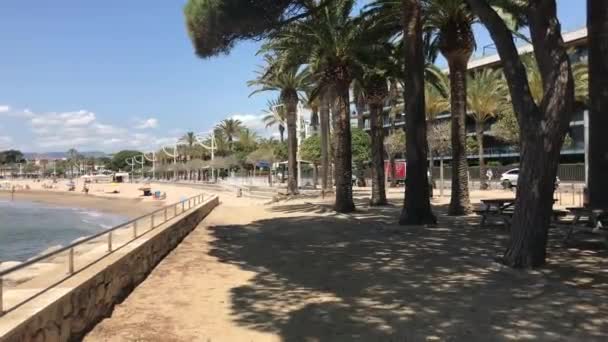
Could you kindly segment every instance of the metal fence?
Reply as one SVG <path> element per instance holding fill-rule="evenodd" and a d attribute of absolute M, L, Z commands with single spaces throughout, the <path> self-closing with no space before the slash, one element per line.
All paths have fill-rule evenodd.
<path fill-rule="evenodd" d="M 0 272 L 0 316 L 7 312 L 16 308 L 45 292 L 73 275 L 128 244 L 166 222 L 187 212 L 196 207 L 205 201 L 205 194 L 200 194 L 164 207 L 142 216 L 77 241 L 59 249 L 34 258 Z M 12 303 L 6 303 L 3 288 L 10 289 L 9 282 L 11 276 L 23 271 L 27 268 L 33 268 L 40 265 L 51 266 L 43 275 L 49 284 L 35 285 L 36 291 L 22 291 L 25 295 L 11 298 Z M 42 261 L 51 262 L 49 264 Z"/>
<path fill-rule="evenodd" d="M 558 177 L 563 181 L 583 182 L 585 179 L 585 168 L 584 164 L 561 164 L 558 168 Z M 492 170 L 495 180 L 499 180 L 502 173 L 517 167 L 518 169 L 519 165 L 508 165 L 506 166 L 487 166 L 486 168 Z M 478 166 L 469 166 L 468 170 L 471 180 L 478 180 L 480 179 L 479 175 L 480 171 Z M 444 166 L 444 179 L 451 179 L 452 172 L 450 166 Z M 438 180 L 440 176 L 440 167 L 433 167 L 433 177 Z"/>

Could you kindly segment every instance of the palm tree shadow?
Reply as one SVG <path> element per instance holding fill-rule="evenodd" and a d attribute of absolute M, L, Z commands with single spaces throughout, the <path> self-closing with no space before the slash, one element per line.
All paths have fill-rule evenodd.
<path fill-rule="evenodd" d="M 261 220 L 245 226 L 220 226 L 208 228 L 215 238 L 210 254 L 223 261 L 257 273 L 247 284 L 231 289 L 232 313 L 234 321 L 249 328 L 279 334 L 285 341 L 420 340 L 431 338 L 479 341 L 507 340 L 509 336 L 526 336 L 538 339 L 550 336 L 566 336 L 590 340 L 608 338 L 608 308 L 593 296 L 580 298 L 570 287 L 542 285 L 538 277 L 512 274 L 489 262 L 496 252 L 504 249 L 508 236 L 498 230 L 482 230 L 465 222 L 458 226 L 444 227 L 400 227 L 378 222 L 378 218 L 389 213 L 371 211 L 356 220 L 316 215 L 318 206 L 304 206 L 297 207 L 275 207 L 276 211 L 296 213 L 300 210 L 301 216 Z M 608 297 L 605 292 L 601 298 L 605 304 Z"/>

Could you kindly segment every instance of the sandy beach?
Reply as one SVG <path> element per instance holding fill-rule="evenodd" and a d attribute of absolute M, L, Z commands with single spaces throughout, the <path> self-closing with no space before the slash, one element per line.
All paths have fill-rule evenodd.
<path fill-rule="evenodd" d="M 159 191 L 166 194 L 166 198 L 162 200 L 156 200 L 149 196 L 144 197 L 141 188 L 144 183 L 87 183 L 89 190 L 88 194 L 82 192 L 84 181 L 80 179 L 73 179 L 76 186 L 76 191 L 68 191 L 68 180 L 62 179 L 54 183 L 50 180 L 43 180 L 39 182 L 34 180 L 14 180 L 0 182 L 4 184 L 14 185 L 17 189 L 14 194 L 7 190 L 0 190 L 0 199 L 12 199 L 46 203 L 61 206 L 75 207 L 91 209 L 133 217 L 140 216 L 155 209 L 186 199 L 202 192 L 200 189 L 168 184 L 159 184 L 155 183 L 150 185 L 153 192 Z"/>
<path fill-rule="evenodd" d="M 55 189 L 47 189 L 42 185 L 51 185 L 51 181 L 38 182 L 31 180 L 8 181 L 17 188 L 14 194 L 5 190 L 0 190 L 0 200 L 6 200 L 25 201 L 50 204 L 61 207 L 79 208 L 120 215 L 130 219 L 142 216 L 155 210 L 201 193 L 201 189 L 165 184 L 152 184 L 152 190 L 166 193 L 166 198 L 162 200 L 155 200 L 150 197 L 144 197 L 139 189 L 144 184 L 130 183 L 116 185 L 108 184 L 88 184 L 90 190 L 88 194 L 78 191 L 68 191 L 65 179 L 53 184 Z M 5 277 L 4 284 L 5 289 L 29 287 L 52 283 L 58 268 L 62 270 L 59 274 L 62 278 L 67 264 L 67 253 L 62 253 L 45 261 L 20 270 Z M 77 247 L 74 252 L 79 260 L 86 260 L 88 255 L 104 254 L 107 247 L 107 238 L 103 236 Z M 133 226 L 127 226 L 114 232 L 113 239 L 116 246 L 126 243 L 132 239 Z M 5 260 L 0 262 L 0 270 L 7 269 L 20 263 L 18 262 Z M 140 226 L 140 234 L 144 233 L 148 228 L 150 220 L 146 218 L 138 222 Z M 60 248 L 62 246 L 49 246 L 40 255 Z M 84 182 L 75 180 L 77 190 L 81 190 Z M 115 189 L 119 189 L 119 193 L 109 193 Z"/>

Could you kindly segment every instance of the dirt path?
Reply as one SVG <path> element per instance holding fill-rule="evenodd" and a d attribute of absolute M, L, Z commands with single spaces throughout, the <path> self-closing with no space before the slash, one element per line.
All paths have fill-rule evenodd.
<path fill-rule="evenodd" d="M 335 215 L 319 206 L 295 202 L 270 207 L 246 205 L 246 201 L 227 200 L 172 252 L 135 291 L 86 337 L 85 341 L 508 341 L 512 340 L 571 341 L 605 341 L 608 337 L 607 259 L 605 254 L 550 246 L 551 262 L 543 274 L 515 274 L 494 265 L 489 260 L 504 247 L 507 237 L 502 230 L 481 229 L 465 221 L 448 221 L 444 216 L 438 228 L 410 227 L 406 229 L 392 224 L 399 208 L 388 208 L 358 213 L 356 220 Z"/>
<path fill-rule="evenodd" d="M 253 272 L 246 271 L 234 265 L 218 262 L 217 258 L 209 254 L 213 238 L 208 233 L 206 227 L 230 224 L 248 224 L 257 219 L 267 218 L 268 214 L 260 205 L 243 206 L 242 202 L 232 198 L 228 203 L 224 202 L 208 216 L 200 226 L 196 229 L 171 253 L 161 262 L 147 279 L 121 304 L 117 306 L 111 318 L 104 320 L 86 337 L 85 341 L 199 341 L 215 340 L 218 335 L 227 340 L 256 341 L 273 341 L 272 334 L 266 334 L 231 324 L 231 310 L 230 289 L 247 282 L 254 276 Z"/>

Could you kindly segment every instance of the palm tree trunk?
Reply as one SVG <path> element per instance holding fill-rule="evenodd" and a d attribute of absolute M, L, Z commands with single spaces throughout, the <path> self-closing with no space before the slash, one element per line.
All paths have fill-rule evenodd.
<path fill-rule="evenodd" d="M 452 180 L 451 199 L 448 211 L 449 215 L 465 215 L 471 213 L 471 207 L 469 195 L 468 178 L 468 165 L 466 153 L 466 132 L 465 128 L 466 108 L 466 76 L 468 56 L 458 55 L 447 56 L 450 72 L 451 96 L 452 162 Z"/>
<path fill-rule="evenodd" d="M 389 187 L 393 188 L 397 187 L 396 170 L 396 159 L 394 153 L 390 153 L 389 158 L 389 166 L 391 179 Z"/>
<path fill-rule="evenodd" d="M 605 173 L 608 168 L 608 122 L 608 89 L 608 66 L 606 62 L 608 58 L 608 3 L 604 0 L 588 0 L 587 8 L 588 12 L 589 44 L 589 91 L 590 97 L 589 120 L 589 135 L 588 139 L 589 153 L 589 166 L 588 182 L 589 204 L 594 207 L 603 208 L 608 208 L 608 178 Z"/>
<path fill-rule="evenodd" d="M 487 189 L 486 177 L 485 175 L 486 171 L 484 157 L 484 135 L 483 122 L 476 121 L 476 136 L 478 145 L 479 167 L 480 186 L 480 190 L 484 190 Z"/>
<path fill-rule="evenodd" d="M 318 133 L 319 123 L 319 118 L 318 107 L 315 107 L 315 110 L 312 111 L 311 116 L 310 125 L 311 125 L 313 129 L 313 133 L 316 134 Z"/>
<path fill-rule="evenodd" d="M 324 191 L 328 189 L 329 165 L 329 136 L 329 108 L 328 95 L 324 93 L 321 98 L 320 113 L 320 127 L 321 155 L 321 165 L 322 169 L 321 184 Z"/>
<path fill-rule="evenodd" d="M 405 191 L 404 207 L 400 215 L 399 224 L 406 225 L 435 224 L 437 220 L 431 210 L 428 185 L 426 145 L 427 143 L 424 84 L 424 62 L 422 35 L 421 9 L 420 0 L 402 0 L 404 38 L 405 42 L 405 64 L 409 67 L 405 68 L 405 85 L 404 94 L 407 132 L 406 139 L 407 171 L 406 176 L 408 180 Z"/>
<path fill-rule="evenodd" d="M 370 205 L 374 206 L 385 205 L 387 204 L 385 185 L 384 162 L 384 131 L 382 123 L 382 115 L 383 103 L 381 102 L 369 103 L 370 115 L 371 146 L 372 160 L 372 165 L 371 169 L 372 177 L 372 191 Z"/>
<path fill-rule="evenodd" d="M 286 112 L 288 140 L 288 194 L 294 195 L 298 194 L 297 173 L 297 148 L 298 150 L 297 141 L 297 95 L 291 94 L 287 94 L 282 96 L 286 105 Z"/>
<path fill-rule="evenodd" d="M 351 141 L 350 110 L 349 87 L 350 82 L 345 80 L 337 80 L 336 85 L 338 114 L 336 118 L 335 141 L 335 171 L 336 193 L 334 208 L 338 213 L 347 213 L 355 210 L 352 194 L 352 162 Z M 341 70 L 341 73 L 346 74 L 346 70 Z"/>

